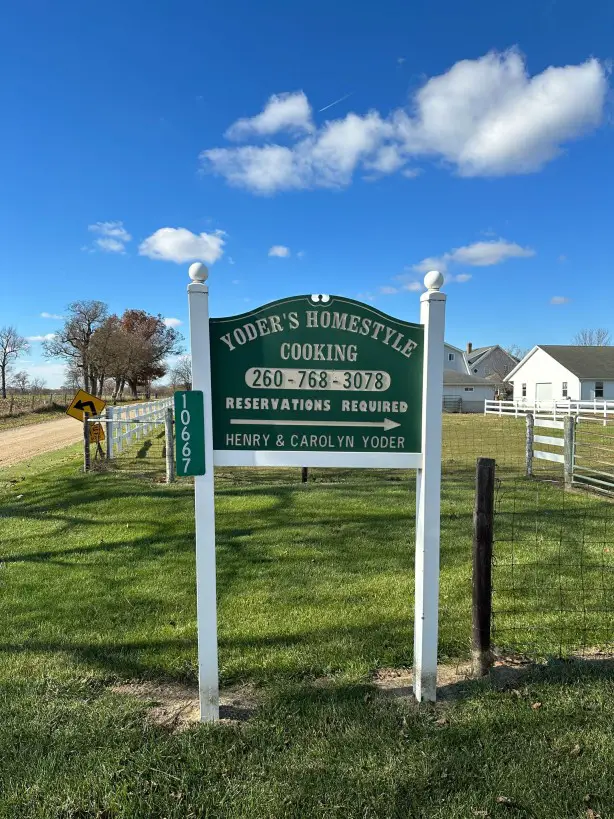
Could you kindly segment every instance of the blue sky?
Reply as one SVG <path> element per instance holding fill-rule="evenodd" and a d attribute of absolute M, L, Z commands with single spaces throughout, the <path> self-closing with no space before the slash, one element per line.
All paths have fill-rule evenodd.
<path fill-rule="evenodd" d="M 114 312 L 135 306 L 187 324 L 185 287 L 190 259 L 209 261 L 212 314 L 241 312 L 273 299 L 304 292 L 328 292 L 372 301 L 383 311 L 416 321 L 422 271 L 433 265 L 446 268 L 448 301 L 447 339 L 456 345 L 567 343 L 580 327 L 613 326 L 611 305 L 614 294 L 610 246 L 614 191 L 609 63 L 614 33 L 614 3 L 549 0 L 503 4 L 483 0 L 369 4 L 230 0 L 222 4 L 133 0 L 128 3 L 26 0 L 5 7 L 0 32 L 2 226 L 0 325 L 12 323 L 26 336 L 41 338 L 56 328 L 66 304 L 77 298 L 102 298 Z M 18 365 L 58 386 L 63 377 L 58 363 L 45 361 L 35 340 L 30 355 Z"/>

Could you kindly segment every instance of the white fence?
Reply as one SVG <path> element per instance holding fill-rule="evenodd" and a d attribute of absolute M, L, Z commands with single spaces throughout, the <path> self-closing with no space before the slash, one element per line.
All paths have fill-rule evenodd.
<path fill-rule="evenodd" d="M 596 399 L 588 401 L 573 401 L 569 400 L 555 401 L 516 401 L 512 400 L 504 401 L 486 400 L 484 413 L 502 416 L 523 417 L 529 413 L 546 416 L 554 420 L 571 415 L 589 417 L 594 420 L 599 418 L 603 419 L 603 424 L 614 423 L 614 401 L 609 401 Z"/>
<path fill-rule="evenodd" d="M 173 406 L 173 397 L 123 406 L 106 406 L 105 415 L 98 419 L 106 423 L 106 429 L 107 459 L 111 459 L 122 453 L 124 449 L 145 438 L 158 426 L 164 425 L 166 408 Z"/>
<path fill-rule="evenodd" d="M 610 495 L 614 495 L 614 419 L 611 413 L 604 422 L 600 415 L 590 415 L 584 410 L 584 415 L 567 415 L 561 420 L 554 419 L 553 415 L 536 415 L 526 412 L 526 476 L 533 476 L 533 459 L 548 461 L 561 464 L 566 488 L 577 487 L 589 488 Z M 544 445 L 551 450 L 544 449 Z"/>

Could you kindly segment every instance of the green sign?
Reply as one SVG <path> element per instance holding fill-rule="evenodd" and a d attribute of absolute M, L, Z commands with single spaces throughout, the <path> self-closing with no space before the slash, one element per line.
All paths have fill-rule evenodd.
<path fill-rule="evenodd" d="M 205 474 L 204 419 L 203 391 L 176 391 L 174 397 L 176 471 L 178 476 L 196 476 Z"/>
<path fill-rule="evenodd" d="M 299 296 L 280 300 L 241 315 L 210 320 L 212 396 L 214 450 L 241 450 L 274 452 L 419 453 L 421 445 L 423 343 L 423 326 L 401 321 L 359 302 L 335 296 Z"/>

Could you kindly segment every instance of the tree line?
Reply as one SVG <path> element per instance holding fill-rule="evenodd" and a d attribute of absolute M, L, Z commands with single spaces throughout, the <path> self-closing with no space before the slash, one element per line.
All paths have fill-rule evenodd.
<path fill-rule="evenodd" d="M 92 394 L 101 395 L 110 378 L 113 384 L 112 394 L 114 400 L 121 400 L 127 387 L 132 397 L 137 398 L 140 389 L 150 398 L 152 382 L 167 374 L 166 357 L 182 351 L 182 336 L 174 329 L 165 325 L 163 318 L 137 309 L 128 309 L 120 316 L 110 313 L 105 302 L 94 300 L 80 300 L 69 304 L 64 324 L 52 338 L 43 343 L 44 354 L 50 358 L 59 358 L 68 364 L 67 382 L 74 386 L 79 385 Z"/>
<path fill-rule="evenodd" d="M 128 309 L 120 316 L 110 313 L 105 302 L 94 300 L 82 300 L 71 303 L 67 309 L 64 324 L 52 339 L 43 342 L 44 355 L 50 358 L 59 358 L 67 363 L 66 387 L 83 387 L 86 391 L 99 395 L 105 390 L 112 393 L 114 400 L 121 400 L 127 386 L 135 399 L 140 388 L 150 398 L 152 382 L 168 374 L 170 383 L 174 388 L 191 389 L 191 367 L 189 355 L 181 356 L 170 369 L 164 359 L 182 352 L 182 335 L 166 325 L 161 315 L 153 315 L 142 310 Z M 28 340 L 19 334 L 16 328 L 12 325 L 0 327 L 0 394 L 5 399 L 9 387 L 21 392 L 42 390 L 45 386 L 44 380 L 39 378 L 30 379 L 26 371 L 12 372 L 16 360 L 31 349 Z M 581 346 L 608 346 L 611 342 L 611 333 L 603 328 L 581 329 L 574 337 L 571 343 Z M 506 350 L 515 357 L 521 359 L 530 351 L 517 345 L 513 345 Z"/>

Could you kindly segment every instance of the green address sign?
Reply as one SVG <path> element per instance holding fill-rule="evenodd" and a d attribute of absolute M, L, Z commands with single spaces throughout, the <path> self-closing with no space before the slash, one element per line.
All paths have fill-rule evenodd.
<path fill-rule="evenodd" d="M 274 302 L 246 314 L 210 320 L 213 433 L 213 450 L 267 452 L 421 453 L 423 326 L 398 320 L 360 302 L 334 296 L 298 296 Z"/>
<path fill-rule="evenodd" d="M 176 468 L 178 476 L 196 476 L 205 474 L 204 419 L 204 404 L 202 391 L 177 391 L 174 395 L 175 439 Z"/>

